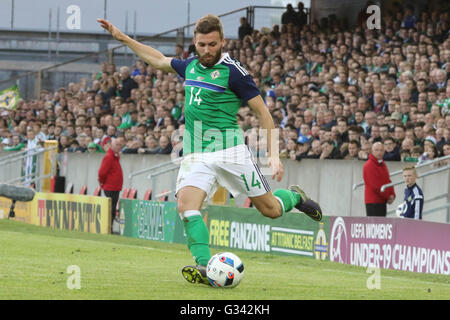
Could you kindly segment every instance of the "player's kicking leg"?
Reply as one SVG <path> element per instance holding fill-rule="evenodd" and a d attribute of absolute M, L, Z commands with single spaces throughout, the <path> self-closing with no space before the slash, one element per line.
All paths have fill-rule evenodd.
<path fill-rule="evenodd" d="M 322 211 L 318 203 L 308 198 L 304 191 L 298 186 L 290 186 L 288 190 L 284 189 L 277 189 L 272 193 L 268 192 L 263 195 L 254 197 L 249 197 L 254 205 L 264 216 L 272 218 L 277 218 L 290 211 L 295 207 L 300 211 L 306 214 L 315 221 L 322 221 Z"/>
<path fill-rule="evenodd" d="M 289 191 L 290 190 L 301 195 L 301 201 L 299 201 L 295 207 L 300 211 L 306 214 L 311 218 L 316 221 L 321 221 L 322 219 L 322 211 L 319 204 L 316 202 L 308 198 L 304 191 L 297 185 L 294 185 L 289 187 Z"/>

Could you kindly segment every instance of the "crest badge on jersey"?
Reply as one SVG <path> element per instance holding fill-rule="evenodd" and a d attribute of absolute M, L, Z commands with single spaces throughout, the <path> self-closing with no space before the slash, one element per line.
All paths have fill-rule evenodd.
<path fill-rule="evenodd" d="M 216 70 L 211 73 L 211 77 L 214 81 L 216 79 L 220 76 L 220 72 L 217 70 Z"/>

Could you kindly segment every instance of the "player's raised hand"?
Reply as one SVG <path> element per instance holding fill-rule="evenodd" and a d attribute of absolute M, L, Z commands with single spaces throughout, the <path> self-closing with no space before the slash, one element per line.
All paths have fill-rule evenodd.
<path fill-rule="evenodd" d="M 280 182 L 283 176 L 284 171 L 283 166 L 279 158 L 280 157 L 269 157 L 268 163 L 269 165 L 272 169 L 272 179 L 276 179 L 277 182 Z"/>
<path fill-rule="evenodd" d="M 126 37 L 126 35 L 120 31 L 120 30 L 107 20 L 99 18 L 97 20 L 100 24 L 102 28 L 106 30 L 111 34 L 113 38 L 119 41 L 123 41 Z"/>

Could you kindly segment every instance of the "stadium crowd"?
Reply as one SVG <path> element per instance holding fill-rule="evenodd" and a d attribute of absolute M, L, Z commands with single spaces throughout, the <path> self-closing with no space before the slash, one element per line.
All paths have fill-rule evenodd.
<path fill-rule="evenodd" d="M 225 50 L 250 72 L 258 86 L 280 132 L 279 145 L 281 157 L 299 160 L 305 158 L 328 159 L 353 159 L 366 160 L 374 142 L 381 141 L 385 147 L 384 160 L 422 162 L 450 153 L 450 83 L 447 78 L 450 70 L 449 10 L 423 9 L 416 16 L 412 7 L 397 7 L 389 13 L 383 13 L 380 29 L 368 29 L 362 14 L 356 27 L 347 28 L 344 22 L 332 16 L 306 25 L 304 15 L 292 15 L 283 18 L 284 24 L 258 30 L 247 29 L 238 40 L 227 40 Z M 123 145 L 122 153 L 153 154 L 182 154 L 181 145 L 184 128 L 184 81 L 175 75 L 155 70 L 138 59 L 134 65 L 117 67 L 114 63 L 103 62 L 99 73 L 77 83 L 71 83 L 55 92 L 42 91 L 39 99 L 18 102 L 16 110 L 2 110 L 0 119 L 1 149 L 6 150 L 22 150 L 29 141 L 59 140 L 59 151 L 80 152 L 104 152 L 110 148 L 112 138 L 119 138 Z M 254 139 L 259 127 L 258 120 L 248 107 L 243 106 L 238 113 L 238 122 L 252 150 L 264 150 L 264 138 Z M 177 57 L 185 58 L 194 53 L 176 46 Z"/>

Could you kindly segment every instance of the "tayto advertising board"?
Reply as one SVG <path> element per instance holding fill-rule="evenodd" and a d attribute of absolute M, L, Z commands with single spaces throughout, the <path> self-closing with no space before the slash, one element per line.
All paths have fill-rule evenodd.
<path fill-rule="evenodd" d="M 41 193 L 37 192 L 33 201 L 31 209 L 32 215 L 31 221 L 34 225 L 51 227 L 58 229 L 75 230 L 85 232 L 106 234 L 110 232 L 110 215 L 111 199 L 106 197 L 98 197 L 82 195 L 51 193 Z"/>
<path fill-rule="evenodd" d="M 331 261 L 359 266 L 409 271 L 424 273 L 441 274 L 450 275 L 450 225 L 409 219 L 371 218 L 331 217 L 330 228 L 329 257 Z"/>
<path fill-rule="evenodd" d="M 312 220 L 304 214 L 290 212 L 277 219 L 272 219 L 262 216 L 256 209 L 227 207 L 223 206 L 209 206 L 202 212 L 207 218 L 210 237 L 210 245 L 213 247 L 219 247 L 231 249 L 238 249 L 250 251 L 285 254 L 291 254 L 310 257 L 317 259 L 324 260 L 328 258 L 328 244 L 329 218 L 325 216 L 322 222 L 318 223 Z"/>

